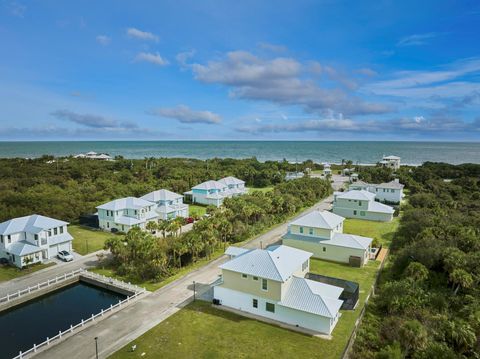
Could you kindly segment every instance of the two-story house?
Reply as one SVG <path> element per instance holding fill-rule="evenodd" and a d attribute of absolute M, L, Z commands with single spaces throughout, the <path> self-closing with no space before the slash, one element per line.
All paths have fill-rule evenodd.
<path fill-rule="evenodd" d="M 155 203 L 138 198 L 132 197 L 127 197 L 125 198 L 117 199 L 96 207 L 98 211 L 99 227 L 104 230 L 112 231 L 112 229 L 127 233 L 132 227 L 139 227 L 144 230 L 146 225 L 149 221 L 157 221 L 159 218 L 159 214 L 154 210 L 157 206 Z"/>
<path fill-rule="evenodd" d="M 327 211 L 319 211 L 315 210 L 291 222 L 288 227 L 288 231 L 282 238 L 282 244 L 303 250 L 313 253 L 313 257 L 337 262 L 350 263 L 352 258 L 356 260 L 353 262 L 362 265 L 367 264 L 369 257 L 372 240 L 374 239 L 366 237 L 343 233 L 343 223 L 345 218 Z"/>
<path fill-rule="evenodd" d="M 226 177 L 217 181 L 213 180 L 209 180 L 192 187 L 192 190 L 184 193 L 187 196 L 191 198 L 192 203 L 197 203 L 205 205 L 212 205 L 218 207 L 223 203 L 224 199 L 243 194 L 247 192 L 243 181 L 233 177 Z"/>
<path fill-rule="evenodd" d="M 67 227 L 68 223 L 63 221 L 35 214 L 28 216 L 16 218 L 0 223 L 0 257 L 7 259 L 16 266 L 21 268 L 27 265 L 45 261 L 54 257 L 61 251 L 65 250 L 71 252 L 73 238 L 68 232 Z"/>
<path fill-rule="evenodd" d="M 244 181 L 232 176 L 228 176 L 217 181 L 221 183 L 223 183 L 226 187 L 227 185 L 228 190 L 232 196 L 235 196 L 245 194 L 247 191 Z"/>
<path fill-rule="evenodd" d="M 331 334 L 340 316 L 339 310 L 344 302 L 339 298 L 344 289 L 304 278 L 309 270 L 309 259 L 313 255 L 309 252 L 281 245 L 270 247 L 266 249 L 257 249 L 242 251 L 231 256 L 231 260 L 221 265 L 222 275 L 221 283 L 214 286 L 214 302 L 221 305 L 237 310 L 291 325 L 309 329 L 316 332 Z"/>
<path fill-rule="evenodd" d="M 183 196 L 181 195 L 165 189 L 155 191 L 151 192 L 139 198 L 146 201 L 153 202 L 158 206 L 154 209 L 158 214 L 160 219 L 167 220 L 173 219 L 179 217 L 187 218 L 189 212 L 188 205 L 183 203 Z"/>
<path fill-rule="evenodd" d="M 333 213 L 334 213 L 347 218 L 356 218 L 375 221 L 383 221 L 387 222 L 393 220 L 394 209 L 391 207 L 375 201 L 375 194 L 365 190 L 353 190 L 346 192 L 334 192 Z"/>
<path fill-rule="evenodd" d="M 398 179 L 395 179 L 389 182 L 378 184 L 370 184 L 362 181 L 358 181 L 349 185 L 349 190 L 366 190 L 375 194 L 375 198 L 376 200 L 384 203 L 399 204 L 404 196 L 403 191 L 404 185 L 400 183 Z"/>
<path fill-rule="evenodd" d="M 395 171 L 399 169 L 400 168 L 400 164 L 401 158 L 397 156 L 391 155 L 387 156 L 383 156 L 382 160 L 379 162 L 381 166 L 393 169 Z"/>

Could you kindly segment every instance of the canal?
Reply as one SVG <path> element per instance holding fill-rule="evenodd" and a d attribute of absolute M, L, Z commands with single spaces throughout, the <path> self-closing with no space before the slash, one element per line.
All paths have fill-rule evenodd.
<path fill-rule="evenodd" d="M 9 309 L 0 313 L 0 359 L 9 359 L 19 354 L 19 350 L 26 351 L 34 345 L 45 341 L 47 337 L 53 337 L 61 330 L 65 330 L 96 313 L 126 298 L 124 295 L 85 283 L 80 281 L 15 307 Z M 92 346 L 95 341 L 92 337 Z"/>

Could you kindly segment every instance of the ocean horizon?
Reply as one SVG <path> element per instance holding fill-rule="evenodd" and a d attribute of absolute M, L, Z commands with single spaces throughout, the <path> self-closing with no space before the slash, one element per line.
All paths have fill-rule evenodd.
<path fill-rule="evenodd" d="M 339 163 L 343 160 L 351 160 L 355 163 L 365 164 L 376 163 L 385 155 L 396 155 L 401 157 L 403 164 L 419 165 L 427 161 L 436 162 L 444 162 L 453 164 L 470 163 L 480 163 L 480 142 L 400 141 L 278 141 L 220 140 L 204 141 L 200 140 L 192 141 L 179 140 L 159 141 L 125 141 L 0 141 L 0 158 L 36 158 L 46 154 L 60 157 L 74 155 L 91 151 L 133 159 L 139 159 L 147 157 L 167 157 L 194 158 L 203 160 L 213 158 L 248 158 L 255 157 L 260 161 L 272 160 L 277 161 L 285 159 L 291 162 L 310 160 L 317 162 Z"/>

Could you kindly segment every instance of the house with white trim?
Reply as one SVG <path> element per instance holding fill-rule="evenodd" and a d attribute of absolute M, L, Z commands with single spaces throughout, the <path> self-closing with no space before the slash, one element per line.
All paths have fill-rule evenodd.
<path fill-rule="evenodd" d="M 161 189 L 149 193 L 139 198 L 154 203 L 157 205 L 155 210 L 158 214 L 160 219 L 167 220 L 173 219 L 178 217 L 182 217 L 184 218 L 188 217 L 189 211 L 188 205 L 183 203 L 183 196 L 174 192 L 165 189 Z"/>
<path fill-rule="evenodd" d="M 394 209 L 390 206 L 375 201 L 376 194 L 365 190 L 351 190 L 347 192 L 335 192 L 334 195 L 333 210 L 332 208 L 333 213 L 337 214 L 346 218 L 355 218 L 376 221 L 382 221 L 387 222 L 393 220 Z"/>
<path fill-rule="evenodd" d="M 323 172 L 324 176 L 331 176 L 332 174 L 331 165 L 328 163 L 324 163 L 323 166 Z"/>
<path fill-rule="evenodd" d="M 127 232 L 134 227 L 145 229 L 147 223 L 151 221 L 158 221 L 159 215 L 155 210 L 157 206 L 156 203 L 133 197 L 127 197 L 125 198 L 117 199 L 106 203 L 96 207 L 98 212 L 99 227 L 104 230 L 111 231 L 114 229 L 121 232 Z"/>
<path fill-rule="evenodd" d="M 75 158 L 79 158 L 92 159 L 108 161 L 112 161 L 113 159 L 110 155 L 102 153 L 100 153 L 100 154 L 93 151 L 91 151 L 84 154 L 82 153 L 72 156 Z"/>
<path fill-rule="evenodd" d="M 288 181 L 289 181 L 302 178 L 305 176 L 304 172 L 287 172 L 285 176 L 285 180 Z"/>
<path fill-rule="evenodd" d="M 245 182 L 234 177 L 229 176 L 221 179 L 217 181 L 213 180 L 209 180 L 192 187 L 192 190 L 184 193 L 187 196 L 191 197 L 192 203 L 197 203 L 205 205 L 212 205 L 218 207 L 222 204 L 224 199 L 239 195 L 245 194 L 247 191 L 245 187 Z"/>
<path fill-rule="evenodd" d="M 338 287 L 304 278 L 309 270 L 309 260 L 313 253 L 281 245 L 262 249 L 245 250 L 241 253 L 234 255 L 232 259 L 221 265 L 222 275 L 220 283 L 214 286 L 214 302 L 233 309 L 313 331 L 318 333 L 331 334 L 341 315 L 339 311 L 343 303 L 339 298 L 344 289 Z"/>
<path fill-rule="evenodd" d="M 376 196 L 375 198 L 380 202 L 395 204 L 399 204 L 404 196 L 403 189 L 404 189 L 404 185 L 400 183 L 398 179 L 395 179 L 389 182 L 377 184 L 372 184 L 361 181 L 350 184 L 349 190 L 366 190 L 375 194 Z"/>
<path fill-rule="evenodd" d="M 282 244 L 313 253 L 313 257 L 326 260 L 344 263 L 351 263 L 352 258 L 362 266 L 368 263 L 373 238 L 343 233 L 343 223 L 345 218 L 336 214 L 326 211 L 321 211 L 315 210 L 289 223 L 287 232 L 282 238 Z"/>
<path fill-rule="evenodd" d="M 400 164 L 401 158 L 397 156 L 391 155 L 387 156 L 383 156 L 382 160 L 379 162 L 381 166 L 393 169 L 395 171 L 399 169 L 400 168 Z"/>
<path fill-rule="evenodd" d="M 58 252 L 65 250 L 71 252 L 73 237 L 68 233 L 67 222 L 35 214 L 33 215 L 11 219 L 0 224 L 0 258 L 7 258 L 11 263 L 20 268 L 30 264 L 42 262 L 57 256 Z"/>

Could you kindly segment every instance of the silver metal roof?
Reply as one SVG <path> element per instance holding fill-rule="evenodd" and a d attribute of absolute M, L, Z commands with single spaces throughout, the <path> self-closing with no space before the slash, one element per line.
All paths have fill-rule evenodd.
<path fill-rule="evenodd" d="M 301 226 L 318 228 L 327 229 L 333 229 L 337 226 L 344 221 L 344 217 L 338 215 L 327 211 L 321 211 L 315 210 L 297 219 L 290 223 L 292 225 L 296 225 Z"/>
<path fill-rule="evenodd" d="M 149 206 L 155 205 L 156 204 L 139 198 L 133 197 L 126 197 L 111 201 L 96 207 L 98 209 L 112 210 L 113 211 L 127 209 L 140 209 Z"/>
<path fill-rule="evenodd" d="M 152 202 L 167 201 L 173 201 L 183 197 L 183 196 L 174 192 L 170 191 L 166 189 L 161 189 L 159 190 L 153 191 L 139 198 L 141 199 Z"/>
<path fill-rule="evenodd" d="M 32 233 L 35 234 L 40 232 L 43 230 L 66 225 L 69 223 L 63 221 L 35 214 L 28 216 L 11 219 L 0 224 L 0 234 L 5 235 L 22 232 Z"/>

